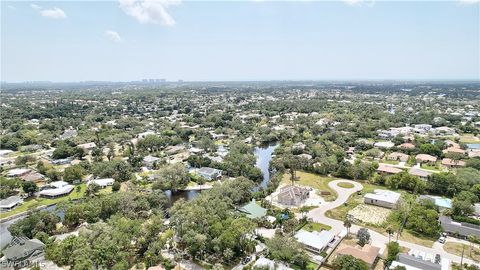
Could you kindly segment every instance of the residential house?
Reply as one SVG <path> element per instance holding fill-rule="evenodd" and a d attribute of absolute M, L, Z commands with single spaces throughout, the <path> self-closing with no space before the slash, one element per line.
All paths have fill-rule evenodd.
<path fill-rule="evenodd" d="M 37 172 L 33 172 L 33 171 L 31 172 L 21 176 L 20 177 L 22 180 L 37 183 L 42 182 L 45 180 L 45 176 Z"/>
<path fill-rule="evenodd" d="M 416 167 L 411 167 L 408 172 L 410 175 L 419 177 L 421 179 L 426 181 L 427 180 L 429 176 L 433 174 L 433 172 L 424 170 Z"/>
<path fill-rule="evenodd" d="M 392 209 L 396 208 L 398 202 L 400 198 L 400 193 L 395 192 L 387 190 L 376 189 L 373 193 L 369 193 L 365 194 L 364 199 L 364 203 L 383 207 Z"/>
<path fill-rule="evenodd" d="M 20 177 L 27 174 L 31 172 L 31 170 L 30 169 L 22 168 L 16 168 L 18 169 L 13 169 L 8 171 L 7 174 L 8 177 Z"/>
<path fill-rule="evenodd" d="M 281 188 L 277 196 L 277 200 L 280 204 L 284 205 L 293 206 L 297 206 L 305 202 L 308 197 L 311 190 L 310 188 L 301 187 L 292 185 L 288 185 Z"/>
<path fill-rule="evenodd" d="M 87 151 L 91 150 L 96 147 L 96 144 L 93 142 L 88 143 L 80 144 L 77 146 Z"/>
<path fill-rule="evenodd" d="M 38 194 L 43 197 L 52 198 L 54 198 L 67 195 L 68 194 L 74 189 L 74 186 L 67 183 L 68 182 L 60 181 L 54 181 L 56 182 L 52 182 L 45 186 L 43 188 Z"/>
<path fill-rule="evenodd" d="M 448 127 L 438 127 L 430 130 L 430 132 L 434 134 L 435 135 L 454 135 L 455 133 L 455 129 Z"/>
<path fill-rule="evenodd" d="M 404 149 L 414 149 L 415 147 L 415 145 L 411 143 L 405 143 L 401 144 L 397 147 Z"/>
<path fill-rule="evenodd" d="M 447 148 L 442 151 L 444 154 L 448 154 L 450 153 L 454 154 L 465 155 L 466 153 L 466 151 L 460 148 L 454 147 L 449 147 Z"/>
<path fill-rule="evenodd" d="M 445 258 L 441 258 L 439 255 L 435 255 L 415 250 L 409 250 L 408 254 L 402 253 L 398 254 L 395 261 L 392 262 L 389 269 L 394 269 L 398 266 L 403 266 L 407 270 L 450 270 L 450 260 Z"/>
<path fill-rule="evenodd" d="M 422 134 L 427 132 L 431 130 L 432 129 L 432 125 L 428 124 L 417 124 L 415 125 L 414 126 L 414 130 L 416 133 L 420 133 Z"/>
<path fill-rule="evenodd" d="M 36 239 L 30 239 L 26 237 L 14 237 L 11 241 L 2 252 L 4 256 L 0 264 L 5 265 L 9 265 L 28 266 L 29 262 L 34 261 L 44 255 L 44 251 L 45 245 L 40 240 Z"/>
<path fill-rule="evenodd" d="M 318 254 L 325 250 L 327 247 L 332 246 L 335 241 L 335 236 L 332 232 L 325 230 L 318 232 L 311 232 L 301 229 L 295 235 L 295 237 L 299 243 L 301 243 L 305 249 L 313 253 Z"/>
<path fill-rule="evenodd" d="M 60 141 L 61 140 L 64 140 L 76 137 L 77 135 L 77 131 L 71 127 L 69 129 L 65 130 L 63 134 L 59 136 Z"/>
<path fill-rule="evenodd" d="M 409 155 L 404 154 L 399 152 L 391 152 L 387 157 L 388 160 L 398 161 L 403 162 L 407 162 L 409 158 Z"/>
<path fill-rule="evenodd" d="M 10 210 L 23 203 L 23 199 L 19 196 L 11 196 L 0 201 L 0 210 L 4 211 L 5 210 Z"/>
<path fill-rule="evenodd" d="M 196 172 L 198 175 L 204 178 L 209 181 L 216 180 L 220 179 L 222 175 L 222 170 L 217 169 L 208 167 L 202 167 L 198 169 L 197 168 Z"/>
<path fill-rule="evenodd" d="M 239 212 L 246 214 L 246 218 L 247 217 L 251 219 L 260 218 L 266 216 L 267 212 L 267 210 L 256 203 L 255 200 L 252 200 L 252 201 L 238 209 Z"/>
<path fill-rule="evenodd" d="M 377 171 L 378 172 L 381 174 L 389 174 L 391 175 L 399 173 L 403 171 L 404 170 L 391 166 L 390 166 L 383 164 L 379 164 L 379 168 L 378 166 Z"/>
<path fill-rule="evenodd" d="M 178 153 L 186 149 L 187 148 L 183 145 L 177 145 L 173 146 L 168 146 L 165 150 L 165 152 L 169 155 L 173 155 Z"/>
<path fill-rule="evenodd" d="M 448 158 L 444 158 L 441 163 L 442 163 L 443 166 L 450 168 L 455 168 L 464 167 L 466 166 L 466 162 L 461 160 L 455 160 Z"/>
<path fill-rule="evenodd" d="M 356 258 L 357 259 L 364 261 L 368 266 L 370 269 L 374 265 L 379 254 L 380 248 L 367 244 L 362 247 L 358 245 L 354 247 L 350 246 L 346 246 L 342 248 L 340 248 L 337 252 L 338 255 L 350 255 Z"/>
<path fill-rule="evenodd" d="M 145 156 L 143 160 L 144 165 L 148 168 L 152 168 L 156 165 L 154 164 L 160 160 L 160 158 L 149 155 L 147 156 Z"/>
<path fill-rule="evenodd" d="M 90 184 L 95 184 L 99 186 L 101 188 L 105 188 L 109 186 L 112 186 L 115 181 L 113 178 L 105 178 L 103 179 L 94 179 L 90 180 L 87 182 L 87 186 L 92 185 Z"/>
<path fill-rule="evenodd" d="M 417 154 L 415 158 L 417 163 L 428 163 L 432 164 L 436 162 L 437 161 L 437 157 L 431 155 L 425 154 Z"/>
<path fill-rule="evenodd" d="M 396 145 L 393 142 L 389 141 L 384 141 L 380 142 L 376 142 L 375 141 L 374 146 L 380 148 L 389 149 Z"/>
<path fill-rule="evenodd" d="M 447 216 L 440 216 L 439 221 L 443 231 L 449 234 L 456 235 L 464 238 L 468 238 L 468 236 L 473 235 L 480 237 L 480 226 L 468 223 L 462 222 L 457 222 L 453 221 L 451 217 Z"/>

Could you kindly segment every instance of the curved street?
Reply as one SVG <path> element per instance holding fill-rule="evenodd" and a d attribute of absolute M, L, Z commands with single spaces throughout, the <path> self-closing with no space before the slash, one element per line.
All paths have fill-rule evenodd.
<path fill-rule="evenodd" d="M 340 179 L 329 182 L 328 186 L 334 190 L 337 194 L 337 198 L 336 200 L 319 206 L 319 207 L 312 210 L 307 213 L 307 217 L 312 219 L 315 222 L 323 223 L 332 227 L 331 232 L 338 235 L 344 229 L 343 221 L 337 220 L 324 216 L 327 211 L 338 207 L 345 203 L 352 194 L 363 189 L 363 185 L 361 183 L 350 180 Z M 399 244 L 410 249 L 413 249 L 433 254 L 440 254 L 443 258 L 447 258 L 453 262 L 460 263 L 462 257 L 445 252 L 442 247 L 438 245 L 440 243 L 435 243 L 433 247 L 427 247 L 412 243 L 399 240 Z M 385 247 L 389 240 L 387 236 L 372 230 L 369 230 L 371 237 L 371 244 L 381 248 L 381 253 L 384 251 Z M 353 184 L 353 188 L 343 188 L 337 185 L 342 182 Z M 352 233 L 356 233 L 361 227 L 353 224 L 349 231 Z M 477 264 L 474 261 L 464 257 L 462 262 L 472 264 Z M 392 240 L 396 238 L 396 236 L 392 236 Z"/>

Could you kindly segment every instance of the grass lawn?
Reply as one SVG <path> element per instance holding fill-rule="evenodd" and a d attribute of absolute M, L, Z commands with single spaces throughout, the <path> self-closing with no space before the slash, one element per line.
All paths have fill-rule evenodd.
<path fill-rule="evenodd" d="M 470 134 L 467 134 L 460 136 L 460 142 L 465 143 L 480 143 L 480 138 L 474 136 Z"/>
<path fill-rule="evenodd" d="M 480 261 L 480 249 L 477 244 L 475 247 L 470 248 L 470 245 L 461 244 L 461 243 L 450 242 L 446 242 L 443 247 L 444 250 L 455 255 L 460 256 L 462 255 L 462 250 L 464 245 L 464 256 L 477 262 Z"/>
<path fill-rule="evenodd" d="M 302 227 L 302 229 L 310 232 L 317 231 L 319 232 L 323 230 L 331 230 L 331 226 L 325 224 L 314 222 L 308 222 L 307 224 Z"/>
<path fill-rule="evenodd" d="M 32 210 L 38 207 L 58 203 L 64 201 L 78 199 L 84 197 L 86 192 L 86 184 L 80 184 L 81 190 L 77 193 L 77 185 L 69 195 L 57 198 L 52 199 L 42 198 L 30 198 L 25 200 L 22 205 L 15 208 L 11 211 L 0 213 L 0 218 L 4 218 L 20 213 Z"/>
<path fill-rule="evenodd" d="M 365 193 L 367 193 L 371 192 L 375 189 L 387 189 L 383 186 L 381 186 L 368 183 L 362 183 L 363 187 L 362 191 L 360 195 L 356 193 L 352 194 L 347 201 L 342 205 L 334 209 L 332 209 L 326 212 L 326 216 L 335 219 L 344 221 L 346 217 L 348 212 L 355 207 L 360 204 L 363 203 L 363 198 Z"/>
<path fill-rule="evenodd" d="M 439 171 L 439 167 L 437 165 L 423 164 L 422 163 L 421 168 L 429 170 L 438 171 Z"/>
<path fill-rule="evenodd" d="M 399 163 L 399 162 L 395 160 L 391 160 L 386 159 L 382 160 L 379 162 L 387 164 L 398 165 Z"/>
<path fill-rule="evenodd" d="M 427 247 L 431 248 L 437 239 L 427 237 L 423 236 L 411 231 L 407 230 L 402 230 L 402 234 L 399 238 L 399 239 L 404 241 L 409 242 Z M 395 235 L 392 239 L 396 239 Z"/>
<path fill-rule="evenodd" d="M 296 174 L 298 179 L 294 183 L 303 186 L 308 186 L 316 189 L 320 192 L 321 191 L 328 191 L 332 194 L 328 195 L 321 195 L 327 201 L 332 201 L 336 199 L 337 195 L 335 191 L 328 187 L 328 183 L 335 179 L 331 177 L 326 177 L 315 174 L 299 171 Z M 290 174 L 284 174 L 281 184 L 291 185 Z"/>
<path fill-rule="evenodd" d="M 100 195 L 106 194 L 108 194 L 112 193 L 112 186 L 107 186 L 106 188 L 102 189 L 101 189 L 96 193 Z"/>
<path fill-rule="evenodd" d="M 305 269 L 308 270 L 316 270 L 319 266 L 319 265 L 311 261 L 310 260 L 307 264 L 307 265 Z M 303 269 L 296 265 L 292 265 L 294 264 L 290 265 L 293 269 L 298 270 L 303 270 Z"/>
<path fill-rule="evenodd" d="M 339 187 L 346 188 L 353 188 L 354 186 L 353 184 L 346 182 L 341 182 L 337 184 Z"/>

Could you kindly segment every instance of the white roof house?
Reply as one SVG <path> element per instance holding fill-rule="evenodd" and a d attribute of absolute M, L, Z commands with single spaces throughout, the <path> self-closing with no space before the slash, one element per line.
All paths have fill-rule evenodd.
<path fill-rule="evenodd" d="M 395 144 L 393 142 L 389 141 L 380 141 L 382 142 L 378 142 L 374 143 L 374 146 L 380 148 L 388 148 L 386 149 L 392 148 Z"/>
<path fill-rule="evenodd" d="M 400 198 L 400 193 L 395 192 L 388 190 L 375 189 L 373 193 L 369 193 L 365 194 L 364 198 L 364 202 L 366 203 L 384 207 L 391 208 L 395 208 Z"/>
<path fill-rule="evenodd" d="M 288 267 L 282 263 L 273 261 L 264 257 L 260 257 L 255 263 L 253 267 L 253 268 L 260 267 L 265 267 L 271 270 L 293 270 L 293 269 Z"/>
<path fill-rule="evenodd" d="M 13 169 L 9 171 L 8 170 L 7 176 L 10 177 L 16 177 L 24 175 L 30 172 L 31 171 L 30 169 L 22 168 L 16 168 L 18 169 Z"/>
<path fill-rule="evenodd" d="M 335 237 L 333 233 L 329 231 L 324 230 L 320 232 L 311 232 L 304 230 L 299 230 L 295 235 L 295 237 L 299 242 L 303 244 L 305 248 L 313 252 L 318 253 L 325 249 L 328 245 Z"/>
<path fill-rule="evenodd" d="M 113 185 L 113 184 L 115 180 L 112 178 L 107 178 L 103 179 L 94 179 L 87 182 L 87 186 L 88 186 L 94 183 L 95 184 L 103 188 Z"/>
<path fill-rule="evenodd" d="M 9 210 L 22 203 L 24 202 L 20 196 L 11 196 L 5 199 L 1 200 L 0 201 L 0 209 L 3 210 Z"/>
<path fill-rule="evenodd" d="M 74 188 L 74 186 L 67 183 L 68 182 L 60 181 L 56 181 L 46 185 L 47 189 L 41 190 L 39 193 L 40 196 L 49 197 L 57 197 L 66 195 L 70 193 Z"/>

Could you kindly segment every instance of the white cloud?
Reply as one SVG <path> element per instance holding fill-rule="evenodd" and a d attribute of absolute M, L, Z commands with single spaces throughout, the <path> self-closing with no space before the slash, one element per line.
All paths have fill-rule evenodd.
<path fill-rule="evenodd" d="M 109 39 L 114 42 L 121 42 L 122 40 L 122 39 L 118 33 L 118 32 L 111 30 L 107 30 L 106 29 L 105 34 L 107 37 Z"/>
<path fill-rule="evenodd" d="M 40 9 L 42 8 L 38 5 L 34 4 L 30 4 L 31 8 L 36 9 Z"/>
<path fill-rule="evenodd" d="M 65 13 L 62 9 L 55 7 L 53 9 L 49 9 L 41 10 L 40 13 L 43 16 L 48 18 L 57 19 L 63 19 L 67 17 Z"/>
<path fill-rule="evenodd" d="M 120 8 L 128 15 L 136 19 L 141 23 L 145 23 L 160 24 L 168 26 L 171 26 L 175 24 L 175 21 L 172 16 L 168 13 L 168 9 L 172 6 L 179 5 L 181 2 L 181 0 L 119 0 Z"/>
<path fill-rule="evenodd" d="M 462 4 L 475 4 L 480 3 L 480 0 L 460 0 L 458 1 Z"/>
<path fill-rule="evenodd" d="M 375 0 L 341 0 L 348 5 L 353 6 L 360 6 L 365 5 L 369 7 L 371 7 L 375 4 Z"/>

